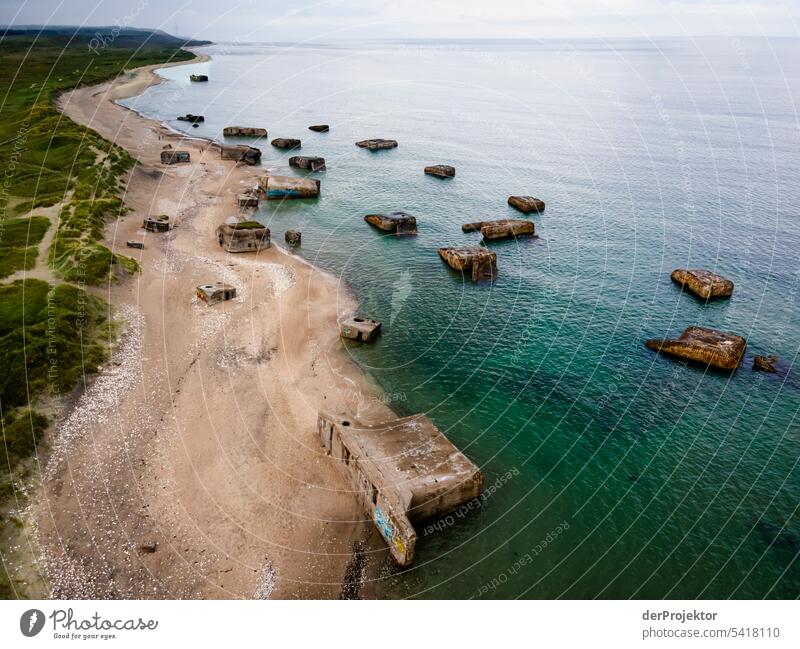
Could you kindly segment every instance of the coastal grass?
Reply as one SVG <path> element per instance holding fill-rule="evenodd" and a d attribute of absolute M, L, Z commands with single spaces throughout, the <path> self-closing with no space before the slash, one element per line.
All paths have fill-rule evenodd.
<path fill-rule="evenodd" d="M 39 244 L 50 226 L 50 221 L 44 216 L 33 216 L 29 218 L 20 218 L 8 219 L 0 224 L 0 279 L 5 278 L 20 270 L 30 270 L 35 266 Z"/>
<path fill-rule="evenodd" d="M 0 167 L 4 171 L 0 184 L 0 278 L 6 278 L 19 270 L 34 268 L 50 220 L 30 213 L 34 209 L 62 203 L 53 243 L 46 257 L 54 275 L 65 282 L 55 285 L 34 278 L 0 284 L 0 484 L 0 598 L 26 597 L 26 585 L 15 577 L 8 561 L 11 546 L 17 543 L 24 524 L 17 510 L 25 504 L 25 495 L 49 421 L 42 411 L 46 398 L 67 393 L 103 363 L 115 338 L 115 327 L 109 316 L 109 305 L 75 284 L 99 285 L 139 269 L 134 260 L 113 253 L 101 243 L 105 225 L 127 212 L 121 199 L 124 177 L 135 162 L 128 152 L 61 114 L 54 105 L 59 94 L 77 87 L 99 83 L 114 78 L 126 70 L 145 65 L 193 59 L 194 55 L 171 41 L 144 31 L 118 38 L 120 46 L 106 40 L 100 49 L 88 47 L 91 36 L 73 37 L 68 34 L 6 35 L 0 42 Z"/>

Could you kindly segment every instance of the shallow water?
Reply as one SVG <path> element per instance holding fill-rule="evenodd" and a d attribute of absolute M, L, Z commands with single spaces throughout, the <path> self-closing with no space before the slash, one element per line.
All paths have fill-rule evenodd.
<path fill-rule="evenodd" d="M 302 256 L 348 279 L 365 314 L 384 321 L 384 333 L 374 346 L 347 346 L 350 353 L 381 385 L 398 413 L 426 412 L 466 454 L 484 469 L 489 494 L 478 508 L 421 533 L 414 567 L 385 574 L 378 590 L 387 597 L 750 598 L 800 596 L 800 425 L 800 378 L 792 366 L 800 344 L 798 294 L 800 141 L 796 103 L 800 89 L 800 40 L 710 40 L 693 41 L 425 42 L 322 46 L 217 45 L 206 49 L 213 61 L 161 71 L 168 81 L 125 103 L 191 134 L 220 138 L 223 125 L 264 126 L 273 137 L 300 137 L 302 152 L 282 152 L 262 142 L 263 166 L 285 174 L 292 154 L 325 156 L 321 199 L 264 207 L 259 214 L 280 242 L 287 227 L 303 230 Z M 547 211 L 534 217 L 539 238 L 490 244 L 498 254 L 499 277 L 495 283 L 473 285 L 441 264 L 438 246 L 478 242 L 481 235 L 461 233 L 460 223 L 520 215 L 505 204 L 509 194 L 530 194 L 547 201 Z M 677 335 L 690 323 L 720 328 L 747 336 L 749 353 L 733 375 L 710 372 L 663 358 L 643 348 L 644 338 Z M 668 275 L 676 267 L 711 267 L 737 284 L 732 299 L 705 304 L 673 286 Z M 419 218 L 419 236 L 399 239 L 384 235 L 362 222 L 364 213 L 405 209 Z M 784 369 L 774 376 L 750 369 L 756 353 L 778 353 Z M 355 147 L 354 141 L 370 137 L 397 138 L 400 148 L 375 154 Z M 458 169 L 454 180 L 424 176 L 424 165 L 450 163 Z M 197 130 L 172 118 L 188 111 L 207 119 Z M 189 73 L 208 73 L 211 82 L 190 84 Z M 327 135 L 306 130 L 314 122 L 332 125 Z"/>

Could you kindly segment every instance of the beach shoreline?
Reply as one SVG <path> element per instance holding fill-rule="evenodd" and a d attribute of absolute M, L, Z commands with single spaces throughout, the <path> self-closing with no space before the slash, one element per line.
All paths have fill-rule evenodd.
<path fill-rule="evenodd" d="M 274 245 L 258 254 L 226 254 L 217 244 L 214 228 L 236 211 L 235 195 L 256 182 L 263 169 L 221 160 L 210 140 L 185 136 L 116 103 L 162 81 L 153 65 L 129 71 L 114 81 L 65 93 L 58 98 L 61 112 L 126 149 L 137 160 L 122 198 L 131 211 L 107 227 L 104 244 L 119 254 L 136 257 L 142 272 L 94 292 L 108 301 L 124 322 L 121 338 L 109 362 L 56 426 L 52 454 L 43 473 L 42 492 L 34 511 L 45 570 L 56 598 L 334 598 L 341 595 L 355 547 L 365 545 L 375 563 L 385 555 L 342 472 L 323 451 L 316 436 L 317 411 L 348 412 L 361 417 L 385 417 L 392 412 L 374 396 L 376 388 L 343 350 L 336 319 L 357 309 L 346 283 Z M 209 308 L 194 296 L 195 285 L 222 280 L 237 287 L 236 299 Z M 167 144 L 191 152 L 191 164 L 161 166 L 158 154 Z M 144 216 L 168 214 L 174 228 L 166 234 L 145 233 L 140 227 Z M 128 249 L 128 240 L 144 242 L 144 250 Z"/>

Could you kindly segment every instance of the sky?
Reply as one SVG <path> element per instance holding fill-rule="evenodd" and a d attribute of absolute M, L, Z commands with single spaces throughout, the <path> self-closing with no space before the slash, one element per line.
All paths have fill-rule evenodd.
<path fill-rule="evenodd" d="M 0 25 L 111 25 L 158 28 L 177 35 L 221 41 L 331 41 L 373 38 L 517 38 L 717 36 L 800 36 L 800 0 L 759 0 L 748 2 L 729 0 L 308 0 L 49 0 L 0 0 Z"/>

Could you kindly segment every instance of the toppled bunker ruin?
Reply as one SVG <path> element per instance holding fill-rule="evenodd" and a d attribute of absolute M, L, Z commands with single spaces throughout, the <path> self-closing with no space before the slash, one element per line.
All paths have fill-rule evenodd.
<path fill-rule="evenodd" d="M 256 252 L 270 247 L 270 229 L 255 221 L 243 221 L 241 222 L 227 222 L 220 225 L 217 230 L 219 245 L 228 252 Z"/>
<path fill-rule="evenodd" d="M 649 349 L 727 371 L 734 370 L 738 367 L 746 350 L 746 339 L 735 334 L 697 326 L 690 326 L 676 339 L 650 339 L 645 341 L 645 346 Z"/>
<path fill-rule="evenodd" d="M 318 125 L 314 125 L 308 126 L 309 130 L 320 133 L 329 131 L 329 125 L 325 124 L 322 124 Z"/>
<path fill-rule="evenodd" d="M 315 179 L 272 175 L 268 175 L 260 180 L 259 185 L 267 200 L 290 199 L 315 198 L 319 196 L 321 184 L 319 180 Z"/>
<path fill-rule="evenodd" d="M 371 214 L 364 217 L 366 222 L 382 230 L 395 233 L 397 235 L 410 235 L 417 234 L 417 224 L 416 219 L 413 215 L 400 211 L 383 214 Z"/>
<path fill-rule="evenodd" d="M 535 236 L 535 226 L 533 222 L 520 219 L 501 219 L 501 220 L 467 223 L 462 225 L 462 231 L 467 232 L 480 231 L 484 239 L 490 240 L 524 236 Z"/>
<path fill-rule="evenodd" d="M 526 214 L 533 212 L 540 212 L 545 210 L 545 202 L 532 196 L 510 196 L 508 199 L 508 204 L 518 210 Z"/>
<path fill-rule="evenodd" d="M 155 232 L 167 232 L 170 228 L 170 224 L 169 217 L 165 215 L 159 215 L 157 216 L 148 216 L 143 221 L 143 227 L 146 231 Z"/>
<path fill-rule="evenodd" d="M 440 165 L 435 165 L 427 166 L 423 169 L 425 174 L 443 178 L 450 178 L 455 176 L 455 167 L 452 166 L 439 164 Z"/>
<path fill-rule="evenodd" d="M 369 139 L 356 142 L 356 146 L 362 148 L 366 148 L 372 151 L 395 148 L 398 146 L 398 142 L 394 140 L 384 139 Z"/>
<path fill-rule="evenodd" d="M 480 496 L 483 489 L 483 475 L 480 469 L 453 445 L 426 416 L 421 414 L 372 424 L 366 424 L 344 416 L 331 416 L 320 412 L 318 419 L 318 434 L 327 454 L 338 460 L 347 474 L 363 507 L 388 545 L 392 557 L 399 566 L 408 566 L 413 560 L 417 536 L 413 527 L 427 520 L 441 517 L 455 510 L 463 504 Z"/>
<path fill-rule="evenodd" d="M 671 274 L 672 281 L 681 286 L 687 288 L 699 297 L 707 300 L 711 298 L 722 297 L 731 297 L 734 287 L 733 282 L 711 271 L 702 269 L 676 269 Z"/>
<path fill-rule="evenodd" d="M 443 247 L 438 250 L 440 257 L 452 268 L 463 273 L 469 273 L 473 282 L 483 279 L 493 279 L 497 277 L 496 253 L 480 246 L 463 246 L 461 247 Z"/>
<path fill-rule="evenodd" d="M 344 338 L 365 342 L 370 342 L 376 338 L 379 334 L 381 329 L 381 322 L 377 320 L 360 317 L 353 317 L 340 322 L 340 335 Z"/>
<path fill-rule="evenodd" d="M 255 165 L 259 163 L 261 158 L 261 152 L 258 148 L 245 145 L 220 145 L 221 159 L 228 160 L 233 160 L 237 162 L 243 162 L 249 165 Z"/>
<path fill-rule="evenodd" d="M 268 133 L 267 129 L 252 127 L 229 126 L 223 128 L 223 135 L 230 137 L 266 137 Z"/>
<path fill-rule="evenodd" d="M 276 138 L 271 141 L 272 146 L 281 149 L 297 149 L 301 148 L 301 140 L 292 138 Z"/>
<path fill-rule="evenodd" d="M 326 162 L 323 157 L 301 156 L 294 156 L 289 158 L 288 162 L 290 166 L 313 171 L 322 171 L 326 170 Z"/>
<path fill-rule="evenodd" d="M 195 82 L 206 82 L 209 80 L 207 75 L 197 74 L 191 74 L 190 77 L 190 81 Z"/>

